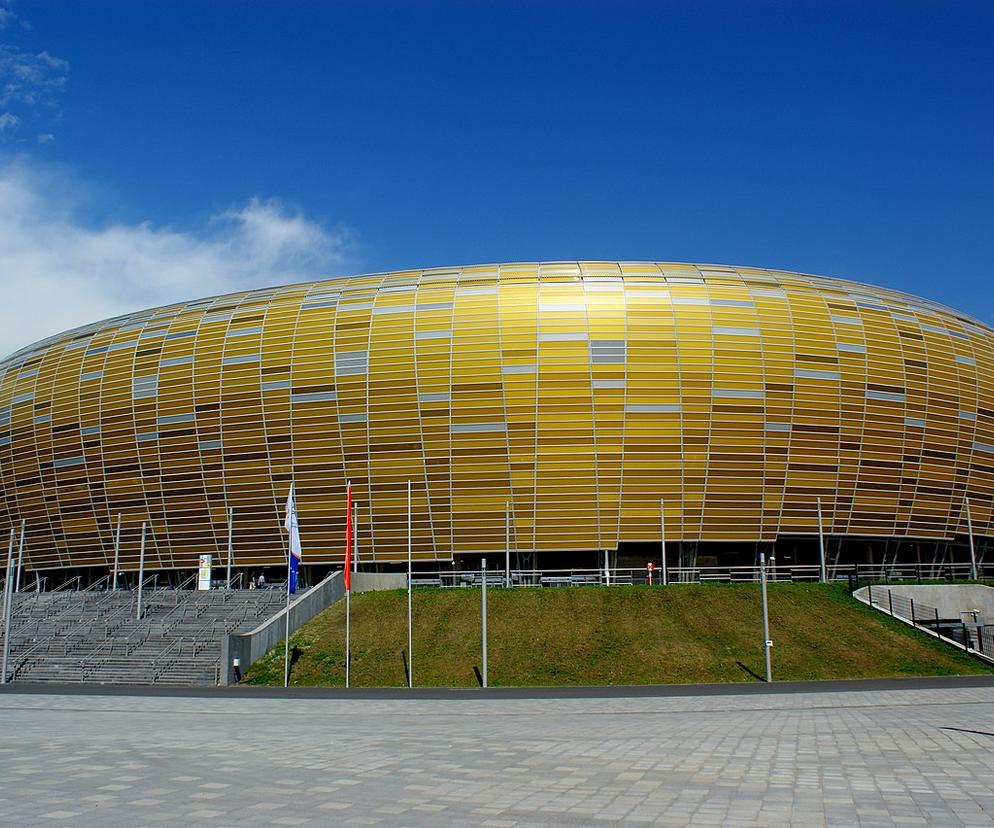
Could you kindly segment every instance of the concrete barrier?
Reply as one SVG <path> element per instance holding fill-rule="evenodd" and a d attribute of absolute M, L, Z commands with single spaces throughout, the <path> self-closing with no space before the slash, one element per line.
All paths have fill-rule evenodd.
<path fill-rule="evenodd" d="M 331 574 L 312 588 L 291 602 L 289 606 L 268 619 L 252 632 L 228 635 L 222 641 L 220 684 L 225 685 L 236 683 L 235 664 L 236 659 L 242 674 L 271 648 L 284 640 L 286 631 L 286 618 L 288 611 L 291 634 L 327 607 L 344 598 L 345 592 L 342 571 Z M 358 592 L 400 589 L 406 587 L 406 573 L 354 573 L 352 587 L 354 593 Z"/>

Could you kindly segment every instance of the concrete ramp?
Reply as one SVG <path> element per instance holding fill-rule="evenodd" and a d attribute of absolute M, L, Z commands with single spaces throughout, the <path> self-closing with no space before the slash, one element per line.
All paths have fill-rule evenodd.
<path fill-rule="evenodd" d="M 290 634 L 294 632 L 320 612 L 345 597 L 344 581 L 342 571 L 333 573 L 250 632 L 228 635 L 222 642 L 220 684 L 225 685 L 237 683 L 239 674 L 243 674 L 250 666 L 271 648 L 285 639 L 288 615 Z M 406 586 L 406 575 L 402 573 L 354 573 L 352 577 L 352 592 L 400 589 Z"/>

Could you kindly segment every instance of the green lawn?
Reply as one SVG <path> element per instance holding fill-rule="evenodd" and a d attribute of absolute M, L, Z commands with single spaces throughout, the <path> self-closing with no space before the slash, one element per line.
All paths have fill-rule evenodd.
<path fill-rule="evenodd" d="M 488 589 L 489 685 L 587 685 L 755 681 L 763 672 L 759 587 L 747 585 Z M 774 680 L 832 679 L 991 673 L 990 667 L 853 600 L 842 585 L 770 584 L 769 595 Z M 477 686 L 474 668 L 481 666 L 480 591 L 475 589 L 420 589 L 413 593 L 414 678 L 417 686 Z M 361 593 L 352 598 L 352 684 L 356 686 L 405 686 L 406 591 Z M 296 652 L 291 677 L 292 685 L 344 685 L 344 600 L 330 607 L 290 637 Z M 244 680 L 257 684 L 282 684 L 283 652 L 282 643 L 253 665 Z"/>

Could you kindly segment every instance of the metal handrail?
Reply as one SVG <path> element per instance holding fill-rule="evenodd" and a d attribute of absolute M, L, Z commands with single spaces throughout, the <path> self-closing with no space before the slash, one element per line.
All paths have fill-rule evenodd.
<path fill-rule="evenodd" d="M 163 659 L 163 658 L 175 648 L 179 651 L 181 651 L 184 638 L 177 639 L 157 656 L 153 661 L 150 669 L 151 679 L 151 683 L 155 684 L 156 680 L 169 665 L 168 662 L 157 669 L 156 667 Z"/>
<path fill-rule="evenodd" d="M 57 623 L 64 616 L 79 608 L 77 605 L 71 603 L 58 612 L 44 619 L 45 623 Z M 36 624 L 38 620 L 30 618 L 21 620 L 21 623 L 15 626 L 12 618 L 11 627 L 10 632 L 12 636 L 17 631 Z M 12 603 L 12 614 L 15 610 Z M 68 592 L 62 594 L 69 594 Z"/>
<path fill-rule="evenodd" d="M 80 659 L 80 682 L 82 683 L 85 679 L 87 674 L 86 669 L 86 663 L 91 662 L 96 658 L 105 647 L 112 651 L 107 655 L 111 655 L 113 650 L 113 638 L 108 638 L 96 648 L 85 656 Z M 90 671 L 92 675 L 92 668 Z"/>
<path fill-rule="evenodd" d="M 67 581 L 58 587 L 52 590 L 53 593 L 62 591 L 70 584 L 75 583 L 78 585 L 81 581 L 81 576 L 77 575 Z"/>
<path fill-rule="evenodd" d="M 157 621 L 165 626 L 163 628 L 164 632 L 168 632 L 179 621 L 182 614 L 184 615 L 190 601 L 190 596 L 187 597 L 182 605 L 178 600 L 174 603 L 174 607 L 164 616 Z M 199 611 L 198 613 L 196 617 L 199 617 Z"/>
<path fill-rule="evenodd" d="M 195 572 L 185 579 L 175 588 L 177 592 L 180 590 L 186 589 L 187 585 L 197 580 L 199 573 Z"/>
<path fill-rule="evenodd" d="M 82 590 L 84 592 L 91 592 L 96 591 L 96 588 L 101 584 L 109 580 L 111 576 L 108 572 L 108 574 L 104 576 L 92 584 Z"/>

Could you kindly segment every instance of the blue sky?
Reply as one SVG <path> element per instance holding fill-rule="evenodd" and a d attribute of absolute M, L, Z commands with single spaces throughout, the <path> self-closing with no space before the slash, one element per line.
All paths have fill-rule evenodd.
<path fill-rule="evenodd" d="M 16 0 L 0 20 L 0 280 L 43 285 L 35 307 L 20 308 L 9 345 L 114 312 L 209 292 L 313 276 L 409 267 L 536 259 L 657 259 L 758 265 L 854 278 L 936 298 L 994 323 L 990 285 L 994 258 L 994 2 L 620 2 L 438 3 L 416 2 L 64 2 Z"/>

